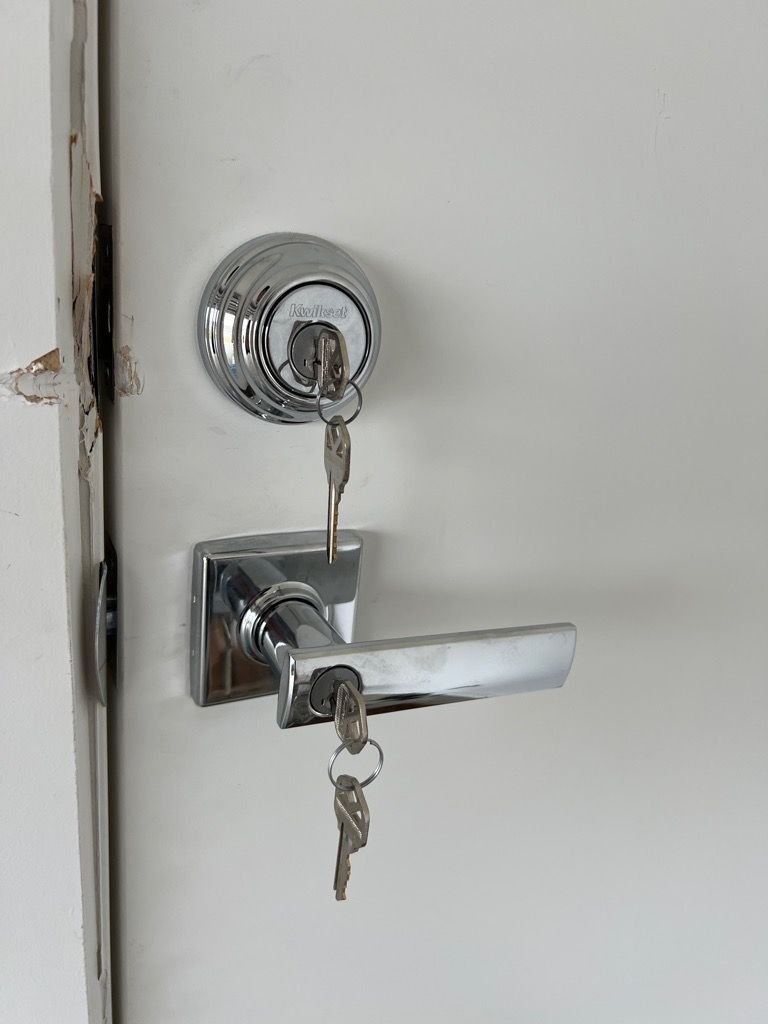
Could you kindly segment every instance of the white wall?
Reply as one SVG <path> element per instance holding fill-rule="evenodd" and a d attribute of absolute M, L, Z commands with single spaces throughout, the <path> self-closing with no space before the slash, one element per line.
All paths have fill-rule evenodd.
<path fill-rule="evenodd" d="M 97 961 L 97 916 L 89 732 L 95 722 L 83 683 L 81 639 L 83 586 L 78 469 L 79 399 L 73 361 L 72 214 L 70 208 L 70 64 L 73 33 L 73 5 L 23 0 L 2 0 L 0 7 L 0 123 L 4 143 L 0 171 L 0 563 L 0 680 L 3 698 L 0 719 L 0 1021 L 4 1024 L 75 1024 L 104 1019 Z M 61 370 L 47 369 L 38 358 L 56 349 Z M 30 373 L 20 376 L 14 372 L 33 364 Z"/>

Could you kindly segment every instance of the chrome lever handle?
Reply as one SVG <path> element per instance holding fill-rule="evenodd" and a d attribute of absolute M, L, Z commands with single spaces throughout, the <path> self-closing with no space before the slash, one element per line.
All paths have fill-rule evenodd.
<path fill-rule="evenodd" d="M 379 713 L 560 687 L 565 682 L 575 653 L 576 629 L 570 622 L 346 644 L 334 644 L 286 650 L 281 667 L 277 720 L 282 729 L 330 720 L 312 691 L 321 675 L 327 670 L 343 666 L 357 675 L 368 714 Z"/>
<path fill-rule="evenodd" d="M 344 676 L 361 689 L 369 714 L 558 687 L 565 682 L 574 655 L 576 631 L 571 623 L 476 631 L 358 643 L 353 641 L 362 541 L 360 535 L 346 529 L 338 534 L 338 560 L 330 567 L 325 554 L 325 531 L 232 538 L 197 544 L 194 554 L 192 587 L 190 671 L 192 697 L 201 707 L 278 693 L 278 724 L 284 729 L 331 719 L 333 683 Z"/>

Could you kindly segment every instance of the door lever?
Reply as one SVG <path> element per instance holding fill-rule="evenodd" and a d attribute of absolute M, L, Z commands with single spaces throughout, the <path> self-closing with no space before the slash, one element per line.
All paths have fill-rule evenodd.
<path fill-rule="evenodd" d="M 368 714 L 513 694 L 563 686 L 569 671 L 575 648 L 576 629 L 572 624 L 561 624 L 487 630 L 288 650 L 282 662 L 278 701 L 278 723 L 282 729 L 329 719 L 322 711 L 322 701 L 314 696 L 322 688 L 324 671 L 335 677 L 337 665 L 356 674 Z"/>
<path fill-rule="evenodd" d="M 361 691 L 369 714 L 560 687 L 566 680 L 575 651 L 576 629 L 570 622 L 352 643 L 362 539 L 352 531 L 339 532 L 338 559 L 331 568 L 325 558 L 325 533 L 313 532 L 241 538 L 196 545 L 194 558 L 193 589 L 192 695 L 201 706 L 278 692 L 278 725 L 287 728 L 332 720 L 332 686 L 343 678 Z"/>

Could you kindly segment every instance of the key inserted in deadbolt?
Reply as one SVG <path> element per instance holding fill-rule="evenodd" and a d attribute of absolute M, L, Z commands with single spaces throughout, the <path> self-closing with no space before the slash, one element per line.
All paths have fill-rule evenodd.
<path fill-rule="evenodd" d="M 206 368 L 220 389 L 246 410 L 265 419 L 279 423 L 306 422 L 317 418 L 317 393 L 312 366 L 318 333 L 324 328 L 338 331 L 344 338 L 349 361 L 350 379 L 361 389 L 370 375 L 378 354 L 381 333 L 379 312 L 373 290 L 362 268 L 342 249 L 318 237 L 296 234 L 273 234 L 252 240 L 228 256 L 215 271 L 204 291 L 198 317 L 198 341 Z M 341 402 L 327 406 L 330 415 Z"/>
<path fill-rule="evenodd" d="M 307 386 L 315 380 L 317 375 L 318 342 L 324 331 L 336 329 L 325 321 L 296 321 L 289 344 L 288 356 L 291 367 L 299 379 L 299 383 Z"/>

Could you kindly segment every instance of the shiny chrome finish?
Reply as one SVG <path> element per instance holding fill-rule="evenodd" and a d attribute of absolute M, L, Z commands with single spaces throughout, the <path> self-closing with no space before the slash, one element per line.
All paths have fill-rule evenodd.
<path fill-rule="evenodd" d="M 313 341 L 316 331 L 303 329 L 317 324 L 342 334 L 349 362 L 349 379 L 361 389 L 370 375 L 378 355 L 381 331 L 379 310 L 371 284 L 360 266 L 344 250 L 320 238 L 304 234 L 276 233 L 247 242 L 221 262 L 205 287 L 198 315 L 198 342 L 206 369 L 221 390 L 248 412 L 275 423 L 306 422 L 317 418 L 317 382 L 308 378 L 306 341 Z M 355 394 L 351 388 L 344 400 L 325 407 L 330 416 Z"/>
<path fill-rule="evenodd" d="M 253 645 L 272 669 L 275 679 L 279 678 L 285 660 L 293 650 L 310 645 L 314 647 L 342 645 L 345 643 L 334 628 L 314 605 L 304 601 L 295 600 L 282 603 L 275 607 L 253 627 Z"/>
<path fill-rule="evenodd" d="M 323 604 L 317 592 L 309 585 L 292 582 L 276 584 L 261 592 L 251 600 L 241 613 L 238 624 L 238 638 L 241 648 L 249 657 L 268 662 L 278 673 L 281 661 L 273 650 L 280 636 L 285 635 L 288 640 L 293 640 L 301 625 L 303 610 L 317 618 L 316 632 L 319 646 L 323 642 L 322 637 L 327 636 L 326 642 L 333 643 L 338 635 L 325 621 Z M 284 623 L 276 623 L 271 635 L 264 637 L 265 631 L 272 620 L 272 614 L 279 606 Z M 289 614 L 294 607 L 298 612 L 294 615 Z M 293 646 L 303 646 L 293 642 Z"/>
<path fill-rule="evenodd" d="M 361 690 L 369 714 L 560 687 L 564 685 L 575 652 L 576 630 L 570 622 L 358 643 L 352 641 L 362 539 L 352 531 L 339 531 L 339 557 L 331 568 L 325 559 L 324 533 L 309 532 L 211 542 L 196 546 L 193 581 L 192 696 L 202 705 L 279 692 L 277 718 L 281 729 L 333 720 L 331 698 L 335 675 Z"/>
<path fill-rule="evenodd" d="M 338 558 L 331 568 L 326 561 L 325 531 L 238 537 L 201 543 L 194 548 L 192 589 L 190 671 L 192 696 L 200 706 L 277 693 L 282 662 L 288 643 L 298 647 L 352 641 L 353 635 L 362 541 L 353 531 L 339 531 Z M 281 618 L 272 614 L 279 602 Z"/>
<path fill-rule="evenodd" d="M 576 629 L 572 624 L 565 623 L 405 638 L 292 650 L 282 664 L 277 719 L 281 729 L 327 721 L 329 717 L 319 715 L 310 697 L 314 680 L 325 670 L 338 665 L 358 674 L 368 715 L 406 709 L 555 688 L 564 685 L 575 653 Z"/>

